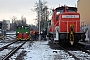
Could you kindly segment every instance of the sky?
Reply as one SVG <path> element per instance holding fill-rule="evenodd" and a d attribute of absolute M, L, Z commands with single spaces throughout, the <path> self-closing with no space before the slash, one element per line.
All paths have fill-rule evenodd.
<path fill-rule="evenodd" d="M 7 19 L 5 20 L 10 20 L 10 23 L 13 16 L 16 16 L 18 20 L 19 19 L 20 19 L 23 14 L 24 18 L 25 16 L 27 20 L 27 24 L 34 24 L 35 26 L 36 22 L 35 24 L 36 14 L 37 16 L 36 12 L 35 12 L 30 9 L 33 9 L 35 5 L 35 2 L 38 2 L 39 0 L 0 0 L 0 20 Z M 77 5 L 77 0 L 40 0 L 42 1 L 47 1 L 47 6 L 50 8 L 55 8 L 59 6 L 59 4 L 61 5 L 65 5 L 63 4 L 70 6 L 75 6 L 76 3 Z"/>

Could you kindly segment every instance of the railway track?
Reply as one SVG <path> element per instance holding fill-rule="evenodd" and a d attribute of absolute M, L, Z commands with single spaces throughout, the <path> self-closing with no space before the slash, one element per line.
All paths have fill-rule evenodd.
<path fill-rule="evenodd" d="M 75 46 L 76 51 L 71 51 L 65 48 L 64 48 L 57 44 L 54 45 L 56 45 L 61 49 L 65 51 L 66 52 L 76 60 L 84 60 L 82 59 L 86 60 L 90 60 L 89 58 L 90 56 L 90 52 L 84 49 L 78 45 L 79 46 Z"/>
<path fill-rule="evenodd" d="M 10 58 L 8 57 L 10 57 L 17 51 L 26 43 L 26 41 L 24 42 L 20 45 L 16 47 L 12 50 L 4 57 L 3 56 L 2 60 L 6 60 Z"/>
<path fill-rule="evenodd" d="M 80 46 L 80 44 L 76 44 L 75 48 L 77 48 L 78 51 L 74 51 L 72 52 L 72 51 L 70 51 L 71 53 L 75 54 L 77 58 L 81 59 L 81 60 L 84 59 L 84 60 L 90 60 L 89 56 L 90 57 L 90 51 L 87 50 L 86 49 L 82 48 L 82 46 Z M 78 52 L 79 51 L 79 52 Z M 77 55 L 76 54 L 77 54 Z"/>
<path fill-rule="evenodd" d="M 0 48 L 0 51 L 4 50 L 6 48 L 10 45 L 18 41 L 14 41 L 10 43 L 9 44 L 4 46 Z"/>
<path fill-rule="evenodd" d="M 82 48 L 82 46 L 80 46 L 79 42 L 75 47 L 81 50 L 82 51 L 87 53 L 90 54 L 90 51 L 85 50 L 87 49 Z"/>
<path fill-rule="evenodd" d="M 76 60 L 81 60 L 75 56 L 75 55 L 71 53 L 67 50 L 56 43 L 56 44 L 59 48 L 63 50 L 71 56 Z"/>
<path fill-rule="evenodd" d="M 0 48 L 0 51 L 1 53 L 0 53 L 0 60 L 7 60 L 7 59 L 5 59 L 7 57 L 7 58 L 9 57 L 17 51 L 25 43 L 25 41 L 22 42 L 22 41 L 17 41 L 17 40 L 10 43 Z M 5 56 L 5 55 L 8 55 L 8 56 Z M 17 47 L 17 46 L 19 46 Z M 24 42 L 24 43 L 23 42 Z M 22 43 L 23 43 L 23 44 Z M 5 56 L 5 57 L 4 57 Z"/>

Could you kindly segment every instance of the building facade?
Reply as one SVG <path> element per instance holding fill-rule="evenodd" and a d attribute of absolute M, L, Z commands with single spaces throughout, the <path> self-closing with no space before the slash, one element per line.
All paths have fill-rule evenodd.
<path fill-rule="evenodd" d="M 90 24 L 90 0 L 78 0 L 77 3 L 78 12 L 80 13 L 80 17 L 81 21 L 86 22 L 88 24 Z"/>
<path fill-rule="evenodd" d="M 8 30 L 10 30 L 10 20 L 3 20 L 3 29 L 7 31 Z"/>

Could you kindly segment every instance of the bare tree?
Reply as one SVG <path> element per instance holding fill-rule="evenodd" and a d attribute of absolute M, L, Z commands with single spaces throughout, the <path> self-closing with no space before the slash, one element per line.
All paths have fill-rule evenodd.
<path fill-rule="evenodd" d="M 48 8 L 46 4 L 47 4 L 47 1 L 41 1 L 40 8 L 41 12 L 40 13 L 41 19 L 40 24 L 41 30 L 46 28 L 47 26 L 47 22 L 49 14 Z M 39 5 L 36 1 L 35 4 L 34 9 L 31 9 L 35 12 L 36 11 L 37 15 L 37 19 L 36 19 L 38 23 L 39 15 L 38 17 L 39 12 L 39 8 L 38 5 Z M 39 25 L 37 22 L 37 27 Z"/>
<path fill-rule="evenodd" d="M 23 26 L 27 25 L 26 22 L 26 16 L 25 18 L 22 14 L 21 19 L 17 19 L 16 15 L 15 17 L 14 15 L 12 18 L 11 30 L 16 30 L 16 26 L 18 26 L 25 25 Z"/>
<path fill-rule="evenodd" d="M 17 18 L 18 17 L 14 16 L 10 19 L 12 19 L 12 24 L 10 25 L 11 27 L 10 26 L 11 29 L 9 30 L 15 30 L 16 26 L 16 22 L 15 24 Z"/>

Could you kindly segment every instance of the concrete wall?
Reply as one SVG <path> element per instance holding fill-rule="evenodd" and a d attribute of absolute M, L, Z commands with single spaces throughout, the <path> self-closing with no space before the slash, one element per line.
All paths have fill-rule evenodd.
<path fill-rule="evenodd" d="M 3 20 L 5 30 L 10 30 L 10 20 Z M 6 26 L 8 27 L 5 27 Z"/>
<path fill-rule="evenodd" d="M 90 23 L 88 26 L 89 35 L 88 33 L 89 37 L 89 43 L 90 41 Z"/>
<path fill-rule="evenodd" d="M 90 0 L 78 0 L 77 3 L 78 12 L 80 13 L 80 17 L 81 21 L 86 21 L 88 25 L 89 23 L 90 25 Z"/>

